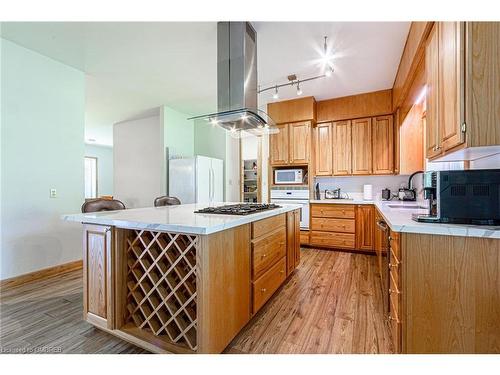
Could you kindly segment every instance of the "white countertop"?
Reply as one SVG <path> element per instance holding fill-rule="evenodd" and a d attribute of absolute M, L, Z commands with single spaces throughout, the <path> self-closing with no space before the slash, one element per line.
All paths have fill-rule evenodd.
<path fill-rule="evenodd" d="M 258 213 L 243 216 L 235 215 L 228 215 L 206 214 L 194 213 L 194 211 L 210 206 L 218 206 L 230 204 L 236 204 L 231 202 L 216 202 L 209 204 L 188 204 L 172 206 L 158 207 L 152 207 L 91 213 L 62 215 L 62 220 L 84 223 L 107 225 L 130 229 L 145 229 L 155 231 L 159 231 L 194 234 L 210 234 L 294 210 L 301 208 L 301 205 L 291 204 L 280 204 L 281 208 L 263 211 Z"/>
<path fill-rule="evenodd" d="M 429 210 L 414 208 L 398 208 L 389 206 L 420 205 L 424 204 L 421 202 L 413 202 L 393 200 L 391 201 L 382 201 L 378 200 L 372 201 L 365 201 L 361 199 L 354 199 L 350 200 L 344 199 L 341 200 L 333 199 L 327 200 L 311 200 L 310 203 L 347 204 L 374 204 L 377 208 L 391 229 L 396 232 L 426 234 L 472 237 L 491 238 L 500 239 L 500 226 L 485 226 L 457 224 L 429 223 L 417 222 L 412 219 L 412 214 L 416 213 L 421 214 L 426 214 Z"/>

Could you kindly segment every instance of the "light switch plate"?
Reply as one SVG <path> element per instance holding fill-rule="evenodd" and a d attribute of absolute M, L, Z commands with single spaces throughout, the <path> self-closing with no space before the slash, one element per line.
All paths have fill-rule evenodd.
<path fill-rule="evenodd" d="M 53 188 L 51 189 L 50 190 L 50 198 L 56 198 L 57 196 L 57 190 Z"/>

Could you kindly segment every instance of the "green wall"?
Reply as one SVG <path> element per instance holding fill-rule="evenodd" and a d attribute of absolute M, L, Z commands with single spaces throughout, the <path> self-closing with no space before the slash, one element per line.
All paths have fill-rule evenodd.
<path fill-rule="evenodd" d="M 170 157 L 190 157 L 194 155 L 194 122 L 191 120 L 186 120 L 191 116 L 177 111 L 169 107 L 165 106 L 163 108 L 164 137 L 165 147 L 169 147 L 169 153 Z"/>
<path fill-rule="evenodd" d="M 97 170 L 98 178 L 97 176 L 98 194 L 99 196 L 104 195 L 113 195 L 113 148 L 109 146 L 94 145 L 90 144 L 85 144 L 85 156 L 97 157 Z"/>
<path fill-rule="evenodd" d="M 84 173 L 83 169 L 84 141 L 85 76 L 82 72 L 1 38 L 1 45 L 1 198 L 1 221 L 2 227 L 0 280 L 82 258 L 81 226 L 61 221 L 61 214 L 78 212 L 84 199 Z M 50 188 L 57 188 L 57 198 L 50 198 Z"/>
<path fill-rule="evenodd" d="M 200 155 L 221 159 L 225 161 L 226 157 L 226 133 L 224 129 L 218 126 L 212 126 L 205 120 L 197 120 L 194 124 L 194 150 L 195 154 Z"/>

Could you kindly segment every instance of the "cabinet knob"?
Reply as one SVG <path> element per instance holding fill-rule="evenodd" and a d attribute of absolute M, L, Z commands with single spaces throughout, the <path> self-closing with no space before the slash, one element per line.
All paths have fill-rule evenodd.
<path fill-rule="evenodd" d="M 285 271 L 284 270 L 280 270 L 280 274 L 284 274 Z"/>
<path fill-rule="evenodd" d="M 397 268 L 398 266 L 398 264 L 394 265 L 396 264 L 389 263 L 389 268 Z"/>
<path fill-rule="evenodd" d="M 399 320 L 396 318 L 394 318 L 390 315 L 389 314 L 388 320 L 391 321 L 395 321 L 399 323 Z"/>
<path fill-rule="evenodd" d="M 268 290 L 266 288 L 262 288 L 261 291 L 263 293 L 264 293 Z"/>
<path fill-rule="evenodd" d="M 401 294 L 401 292 L 396 290 L 390 289 L 389 288 L 389 293 L 392 294 L 399 294 L 397 295 Z"/>
<path fill-rule="evenodd" d="M 262 254 L 262 258 L 266 258 L 267 256 L 267 254 Z"/>

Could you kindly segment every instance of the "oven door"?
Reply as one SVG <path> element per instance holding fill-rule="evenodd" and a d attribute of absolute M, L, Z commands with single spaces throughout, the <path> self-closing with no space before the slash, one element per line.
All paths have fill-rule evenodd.
<path fill-rule="evenodd" d="M 300 216 L 300 229 L 309 229 L 309 201 L 307 200 L 293 199 L 271 199 L 271 203 L 274 203 L 279 205 L 282 204 L 299 204 L 301 205 Z"/>

